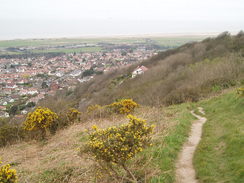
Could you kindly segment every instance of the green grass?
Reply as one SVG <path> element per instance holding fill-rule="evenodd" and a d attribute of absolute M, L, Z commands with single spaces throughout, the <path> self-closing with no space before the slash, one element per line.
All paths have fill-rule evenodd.
<path fill-rule="evenodd" d="M 56 52 L 54 53 L 59 52 L 66 53 L 81 52 L 97 52 L 102 51 L 102 48 L 100 47 L 86 47 L 82 48 L 68 49 L 55 49 L 39 50 L 34 50 L 33 53 L 49 53 Z"/>
<path fill-rule="evenodd" d="M 101 42 L 105 43 L 120 44 L 134 44 L 136 43 L 147 44 L 147 39 L 149 39 L 153 41 L 157 44 L 163 46 L 176 47 L 191 41 L 199 41 L 207 37 L 205 36 L 172 36 L 168 37 L 117 37 L 119 38 L 114 37 L 108 38 L 110 37 L 98 38 L 68 38 L 46 39 L 24 39 L 8 40 L 0 41 L 0 49 L 2 48 L 17 47 L 39 47 L 64 45 L 77 44 L 87 43 L 90 44 L 96 44 Z M 37 49 L 33 51 L 38 53 L 53 52 L 63 52 L 68 53 L 76 51 L 76 52 L 81 51 L 85 52 L 86 51 L 88 52 L 101 51 L 101 47 L 93 47 L 89 48 L 69 49 L 61 49 L 39 50 Z M 16 54 L 16 52 L 2 52 L 4 53 L 0 53 L 1 54 Z M 21 54 L 22 53 L 17 52 L 17 54 Z"/>
<path fill-rule="evenodd" d="M 33 46 L 40 47 L 38 46 L 59 45 L 65 45 L 79 43 L 96 43 L 100 41 L 100 39 L 95 39 L 89 38 L 91 39 L 71 38 L 60 38 L 56 39 L 26 39 L 8 40 L 0 41 L 0 48 L 15 47 L 20 47 Z"/>
<path fill-rule="evenodd" d="M 72 175 L 73 171 L 74 171 L 72 167 L 66 167 L 62 166 L 60 167 L 51 169 L 43 171 L 39 176 L 40 177 L 37 177 L 39 181 L 39 183 L 62 183 L 69 182 L 70 178 Z"/>
<path fill-rule="evenodd" d="M 161 170 L 160 171 L 159 175 L 152 178 L 151 181 L 153 183 L 171 183 L 175 181 L 175 164 L 179 153 L 183 144 L 186 140 L 188 136 L 192 122 L 194 118 L 190 113 L 188 109 L 190 105 L 191 104 L 184 104 L 180 105 L 176 105 L 168 108 L 167 110 L 169 110 L 171 114 L 177 114 L 177 117 L 173 119 L 176 123 L 173 127 L 168 133 L 167 135 L 162 135 L 161 138 L 157 139 L 157 141 L 155 145 L 144 152 L 146 157 L 150 158 L 151 156 L 152 158 L 152 163 L 157 167 Z M 169 122 L 173 123 L 173 121 Z"/>
<path fill-rule="evenodd" d="M 26 39 L 6 40 L 0 41 L 0 55 L 20 55 L 25 53 L 23 52 L 5 51 L 6 48 L 15 47 L 36 47 L 32 51 L 32 53 L 62 53 L 85 52 L 99 52 L 103 50 L 103 48 L 99 46 L 86 47 L 82 48 L 61 48 L 59 49 L 53 48 L 42 49 L 48 46 L 61 46 L 76 44 L 85 44 L 83 43 L 92 44 L 97 44 L 103 42 L 103 43 L 120 44 L 148 44 L 148 39 L 154 43 L 160 46 L 167 47 L 171 48 L 180 46 L 188 42 L 199 41 L 207 37 L 205 36 L 171 36 L 169 37 L 118 37 L 90 38 L 68 38 L 46 39 Z"/>
<path fill-rule="evenodd" d="M 162 46 L 177 47 L 189 42 L 197 41 L 201 41 L 207 37 L 208 36 L 179 36 L 173 37 L 174 36 L 170 37 L 156 37 L 151 39 L 156 42 L 158 45 Z"/>
<path fill-rule="evenodd" d="M 208 100 L 200 102 L 200 106 L 204 107 L 206 113 L 207 121 L 203 128 L 203 134 L 202 139 L 199 145 L 195 154 L 194 160 L 194 164 L 197 174 L 197 176 L 200 180 L 200 182 L 209 183 L 221 182 L 236 183 L 240 183 L 244 182 L 244 99 L 239 96 L 234 92 L 233 92 Z"/>

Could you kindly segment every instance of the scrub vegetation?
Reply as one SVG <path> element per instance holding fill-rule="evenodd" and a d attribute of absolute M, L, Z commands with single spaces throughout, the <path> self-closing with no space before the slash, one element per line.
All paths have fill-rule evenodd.
<path fill-rule="evenodd" d="M 50 96 L 43 100 L 37 105 L 36 109 L 28 114 L 25 121 L 17 123 L 8 119 L 0 119 L 0 153 L 7 171 L 15 169 L 19 182 L 47 183 L 106 182 L 149 182 L 156 183 L 160 182 L 171 183 L 175 182 L 175 165 L 180 151 L 189 134 L 191 126 L 195 119 L 190 112 L 197 107 L 203 107 L 207 121 L 203 127 L 203 135 L 194 157 L 194 165 L 199 182 L 243 182 L 243 139 L 244 99 L 243 95 L 244 75 L 244 32 L 240 33 L 233 37 L 226 32 L 217 37 L 206 39 L 201 42 L 187 44 L 175 49 L 162 52 L 150 59 L 123 69 L 103 74 L 88 82 L 79 85 L 74 91 L 64 90 L 60 91 L 54 96 Z M 147 67 L 148 71 L 132 79 L 130 74 L 139 64 Z M 35 138 L 39 132 L 43 138 Z"/>

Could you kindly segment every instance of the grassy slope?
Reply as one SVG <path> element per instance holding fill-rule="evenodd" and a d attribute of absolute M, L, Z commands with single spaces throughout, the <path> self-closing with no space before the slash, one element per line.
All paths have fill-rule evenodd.
<path fill-rule="evenodd" d="M 166 183 L 170 183 L 174 182 L 175 178 L 175 164 L 178 154 L 181 149 L 181 147 L 186 140 L 187 137 L 190 129 L 191 124 L 194 118 L 193 117 L 189 112 L 188 108 L 189 104 L 184 104 L 172 106 L 168 108 L 168 109 L 172 115 L 174 113 L 178 115 L 175 119 L 177 124 L 169 131 L 167 135 L 161 137 L 153 148 L 148 152 L 147 156 L 152 156 L 154 162 L 156 166 L 160 168 L 161 171 L 160 174 L 152 178 L 151 182 L 155 183 L 162 182 Z"/>
<path fill-rule="evenodd" d="M 123 123 L 128 121 L 125 117 L 119 116 L 112 116 L 111 118 L 105 119 L 90 120 L 85 123 L 81 123 L 73 125 L 66 129 L 60 131 L 49 139 L 46 143 L 42 144 L 37 142 L 21 143 L 0 149 L 1 158 L 6 162 L 11 163 L 13 168 L 17 169 L 20 181 L 20 183 L 25 182 L 41 183 L 80 182 L 94 182 L 94 168 L 92 162 L 83 157 L 79 157 L 76 149 L 82 145 L 86 140 L 83 130 L 95 124 L 101 127 L 106 127 Z M 182 105 L 172 106 L 168 108 L 160 108 L 142 107 L 136 111 L 134 115 L 147 120 L 151 124 L 157 125 L 153 137 L 154 145 L 149 148 L 134 158 L 129 164 L 130 169 L 134 171 L 139 178 L 143 181 L 156 183 L 157 182 L 165 182 L 169 183 L 174 181 L 174 166 L 177 154 L 188 133 L 193 118 L 189 113 L 187 103 Z M 114 180 L 109 177 L 105 177 L 100 182 L 110 182 Z"/>
<path fill-rule="evenodd" d="M 82 145 L 86 140 L 83 130 L 95 124 L 103 128 L 127 122 L 126 118 L 122 116 L 112 116 L 106 119 L 89 120 L 88 122 L 76 124 L 60 131 L 49 139 L 45 144 L 34 142 L 17 144 L 4 148 L 0 149 L 0 153 L 5 163 L 9 162 L 17 169 L 21 182 L 29 181 L 35 183 L 62 183 L 67 182 L 71 183 L 80 182 L 95 182 L 94 175 L 94 163 L 84 157 L 79 157 L 76 149 Z M 194 158 L 194 165 L 196 169 L 197 176 L 201 182 L 211 183 L 218 182 L 243 182 L 243 140 L 244 98 L 239 98 L 234 91 L 211 99 L 202 101 L 196 104 L 197 105 L 204 107 L 208 120 L 204 127 L 203 136 Z M 136 175 L 143 182 L 162 183 L 172 183 L 175 179 L 175 161 L 180 150 L 188 135 L 192 122 L 194 118 L 189 111 L 192 107 L 192 103 L 183 103 L 185 104 L 171 106 L 166 108 L 146 107 L 142 107 L 135 112 L 135 116 L 145 119 L 151 124 L 155 124 L 156 128 L 153 137 L 153 145 L 141 153 L 129 162 L 129 167 Z M 104 183 L 114 181 L 109 177 L 106 176 L 98 182 Z"/>
<path fill-rule="evenodd" d="M 244 123 L 244 98 L 237 97 L 236 93 L 232 92 L 212 99 L 200 102 L 199 105 L 203 106 L 206 112 L 206 116 L 208 120 L 204 126 L 202 139 L 199 145 L 194 158 L 194 165 L 196 169 L 197 173 L 197 177 L 203 182 L 209 183 L 222 182 L 228 182 L 239 183 L 244 182 Z"/>

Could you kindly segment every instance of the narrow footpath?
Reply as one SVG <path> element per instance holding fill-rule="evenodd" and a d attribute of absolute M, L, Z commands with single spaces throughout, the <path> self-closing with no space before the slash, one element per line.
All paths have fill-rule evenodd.
<path fill-rule="evenodd" d="M 195 174 L 195 170 L 193 166 L 193 159 L 194 153 L 201 139 L 202 133 L 202 128 L 207 119 L 206 118 L 201 116 L 194 113 L 194 111 L 191 111 L 192 115 L 196 117 L 198 120 L 194 122 L 193 122 L 190 134 L 186 143 L 184 144 L 182 149 L 179 155 L 178 160 L 176 164 L 176 183 L 198 183 L 198 181 L 196 178 Z M 204 115 L 205 114 L 203 108 L 199 107 L 198 108 L 199 112 Z"/>

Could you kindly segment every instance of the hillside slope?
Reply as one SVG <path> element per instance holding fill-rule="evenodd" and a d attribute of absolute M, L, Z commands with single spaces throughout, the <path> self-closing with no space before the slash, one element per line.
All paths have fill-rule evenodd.
<path fill-rule="evenodd" d="M 89 82 L 79 85 L 73 92 L 67 91 L 62 91 L 55 97 L 50 97 L 40 104 L 57 111 L 61 103 L 66 105 L 77 106 L 81 110 L 85 110 L 88 105 L 95 104 L 108 104 L 120 98 L 132 98 L 140 104 L 153 106 L 177 104 L 189 101 L 197 101 L 211 94 L 222 90 L 231 87 L 244 83 L 244 33 L 240 32 L 238 35 L 234 36 L 224 33 L 215 38 L 206 39 L 201 42 L 191 43 L 182 46 L 178 48 L 159 53 L 157 56 L 138 64 L 118 70 L 113 71 L 97 77 Z M 131 77 L 132 70 L 139 65 L 145 65 L 149 70 L 133 79 Z"/>
<path fill-rule="evenodd" d="M 140 182 L 163 182 L 172 183 L 175 179 L 175 163 L 179 152 L 188 135 L 194 117 L 189 113 L 193 106 L 200 106 L 204 108 L 208 120 L 204 126 L 202 140 L 195 155 L 194 164 L 198 178 L 202 182 L 242 182 L 243 176 L 243 163 L 241 159 L 243 152 L 243 98 L 238 97 L 234 92 L 215 97 L 209 100 L 201 101 L 204 97 L 211 95 L 219 95 L 222 90 L 235 87 L 244 84 L 244 32 L 234 36 L 225 33 L 214 39 L 207 39 L 199 43 L 187 44 L 179 48 L 160 53 L 156 56 L 139 64 L 150 68 L 144 74 L 132 79 L 130 74 L 137 65 L 133 65 L 127 68 L 105 74 L 79 86 L 73 91 L 64 90 L 59 92 L 54 96 L 48 97 L 39 104 L 47 107 L 59 114 L 63 114 L 70 107 L 75 107 L 85 111 L 90 104 L 109 104 L 117 99 L 126 98 L 132 98 L 142 106 L 135 111 L 134 115 L 147 120 L 149 124 L 155 124 L 156 128 L 153 137 L 153 145 L 128 162 L 129 168 L 133 171 Z M 84 129 L 90 127 L 95 124 L 102 128 L 128 122 L 124 115 L 112 115 L 104 118 L 89 119 L 85 122 L 59 128 L 55 134 L 49 137 L 47 141 L 41 142 L 35 141 L 21 142 L 1 148 L 0 153 L 4 163 L 10 163 L 18 172 L 20 182 L 46 183 L 85 182 L 114 182 L 111 176 L 105 176 L 97 180 L 96 173 L 97 168 L 94 163 L 85 157 L 80 157 L 77 149 L 87 140 L 87 136 L 83 133 Z"/>
<path fill-rule="evenodd" d="M 240 183 L 244 181 L 244 121 L 244 98 L 238 96 L 235 92 L 231 92 L 208 100 L 203 101 L 197 104 L 203 106 L 206 112 L 206 116 L 205 116 L 208 120 L 204 126 L 202 139 L 197 150 L 195 154 L 194 164 L 197 173 L 197 177 L 204 183 L 227 182 Z"/>
<path fill-rule="evenodd" d="M 0 148 L 0 153 L 4 163 L 10 163 L 17 171 L 20 183 L 25 183 L 29 182 L 36 183 L 73 183 L 82 182 L 86 183 L 95 182 L 101 182 L 105 183 L 114 181 L 113 177 L 106 175 L 98 180 L 96 180 L 98 168 L 92 160 L 88 157 L 80 154 L 78 149 L 87 141 L 87 137 L 83 130 L 89 128 L 94 124 L 104 128 L 125 123 L 129 120 L 125 116 L 119 115 L 115 115 L 105 118 L 88 120 L 86 123 L 80 123 L 72 125 L 65 129 L 59 131 L 45 142 L 32 141 L 20 143 L 2 148 Z M 154 108 L 143 106 L 135 111 L 134 115 L 147 120 L 148 123 L 156 125 L 153 136 L 153 145 L 138 155 L 129 162 L 130 169 L 134 172 L 141 182 L 166 182 L 170 183 L 174 182 L 175 177 L 174 172 L 177 155 L 188 134 L 192 122 L 194 118 L 188 111 L 189 104 L 174 106 L 167 108 Z"/>

